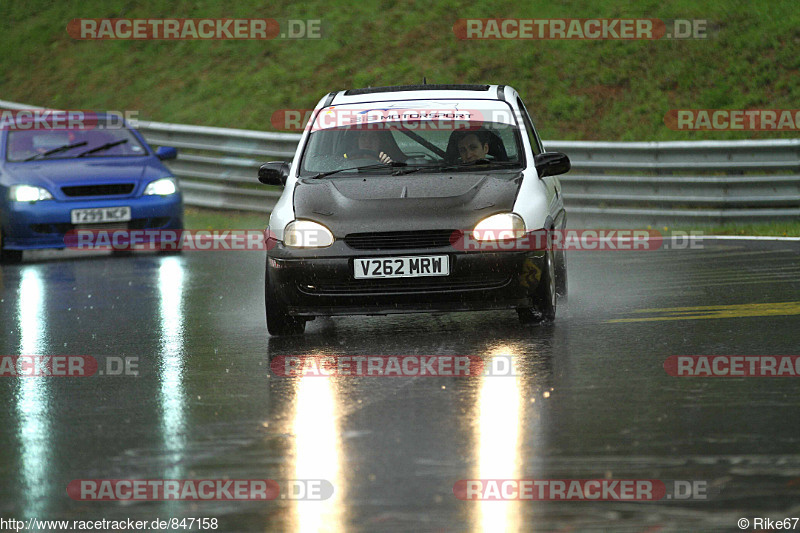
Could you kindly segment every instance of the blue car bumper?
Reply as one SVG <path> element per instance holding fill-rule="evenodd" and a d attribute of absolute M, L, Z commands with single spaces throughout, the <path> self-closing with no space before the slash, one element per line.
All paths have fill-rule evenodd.
<path fill-rule="evenodd" d="M 4 249 L 15 250 L 65 248 L 65 235 L 77 227 L 71 223 L 71 210 L 78 209 L 117 207 L 126 206 L 131 208 L 131 220 L 123 224 L 129 229 L 183 229 L 183 214 L 182 195 L 177 193 L 167 196 L 149 196 L 107 199 L 92 199 L 65 202 L 54 200 L 48 200 L 33 202 L 8 202 L 2 212 L 2 226 L 5 232 L 3 244 Z M 82 225 L 82 228 L 96 227 L 101 230 L 104 224 Z"/>

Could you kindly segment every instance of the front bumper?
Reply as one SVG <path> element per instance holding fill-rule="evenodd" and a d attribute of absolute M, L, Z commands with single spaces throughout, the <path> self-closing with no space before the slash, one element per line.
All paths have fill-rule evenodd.
<path fill-rule="evenodd" d="M 66 248 L 65 235 L 77 227 L 71 223 L 71 210 L 76 209 L 127 206 L 131 207 L 131 220 L 124 224 L 129 229 L 183 229 L 183 212 L 182 195 L 178 193 L 167 196 L 146 196 L 131 198 L 73 201 L 67 202 L 48 200 L 31 203 L 23 202 L 8 202 L 2 216 L 2 225 L 4 232 L 3 248 L 13 250 L 60 248 Z M 81 227 L 103 229 L 104 224 L 94 224 Z"/>
<path fill-rule="evenodd" d="M 297 316 L 387 314 L 400 313 L 508 309 L 533 306 L 533 293 L 539 282 L 544 262 L 544 251 L 465 252 L 448 248 L 412 249 L 377 251 L 354 250 L 338 240 L 330 248 L 315 250 L 289 249 L 279 243 L 268 251 L 266 274 L 290 314 Z M 414 255 L 445 255 L 449 256 L 450 272 L 449 276 L 383 279 L 354 279 L 354 258 L 372 258 Z"/>

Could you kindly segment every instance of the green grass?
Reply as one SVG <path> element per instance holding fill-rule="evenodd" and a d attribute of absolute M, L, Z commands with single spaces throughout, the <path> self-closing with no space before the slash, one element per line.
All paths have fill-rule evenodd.
<path fill-rule="evenodd" d="M 790 222 L 783 222 L 752 224 L 733 224 L 714 226 L 697 226 L 690 228 L 683 227 L 669 228 L 670 230 L 687 231 L 700 231 L 707 235 L 751 235 L 762 236 L 793 237 L 800 237 L 800 221 L 794 221 Z"/>
<path fill-rule="evenodd" d="M 269 218 L 269 214 L 261 214 L 249 212 L 239 211 L 218 210 L 185 206 L 184 225 L 186 229 L 201 230 L 262 230 L 266 228 Z"/>
<path fill-rule="evenodd" d="M 323 95 L 334 89 L 420 82 L 423 76 L 436 83 L 500 83 L 514 86 L 526 101 L 544 139 L 624 140 L 673 140 L 796 137 L 796 132 L 677 132 L 665 127 L 664 114 L 672 108 L 797 108 L 800 101 L 800 53 L 800 12 L 795 1 L 772 1 L 759 4 L 738 0 L 701 3 L 685 0 L 626 3 L 607 0 L 521 3 L 513 0 L 487 0 L 483 2 L 357 2 L 310 0 L 300 3 L 283 0 L 267 3 L 251 0 L 229 3 L 206 0 L 85 1 L 78 3 L 40 1 L 0 3 L 0 55 L 4 71 L 0 83 L 0 99 L 68 109 L 107 109 L 137 111 L 143 120 L 271 130 L 270 117 L 277 109 L 312 108 Z M 594 17 L 699 18 L 711 20 L 714 29 L 707 40 L 593 41 L 456 40 L 452 25 L 461 17 L 576 18 Z M 316 40 L 229 41 L 76 41 L 66 34 L 67 21 L 81 17 L 101 18 L 214 17 L 321 19 L 324 38 Z"/>
<path fill-rule="evenodd" d="M 0 2 L 0 55 L 4 72 L 0 80 L 0 99 L 58 108 L 134 111 L 144 120 L 273 131 L 269 118 L 278 110 L 312 108 L 327 91 L 355 87 L 416 83 L 426 76 L 430 83 L 496 83 L 512 85 L 520 92 L 545 140 L 651 141 L 798 137 L 797 132 L 680 132 L 669 129 L 663 119 L 670 109 L 795 109 L 800 107 L 800 13 L 794 0 L 753 3 L 742 0 L 708 2 L 647 0 L 635 3 L 606 0 L 569 0 L 562 2 L 499 0 L 459 3 L 451 0 L 432 3 L 376 1 L 354 3 L 330 0 L 219 3 L 211 0 L 101 0 L 87 0 L 77 3 L 36 0 L 28 2 Z M 324 38 L 315 40 L 230 41 L 76 41 L 66 33 L 67 22 L 80 17 L 103 18 L 240 18 L 321 19 Z M 538 41 L 508 40 L 458 41 L 452 27 L 459 18 L 615 18 L 709 19 L 712 27 L 708 39 L 673 41 Z M 187 208 L 186 226 L 193 229 L 249 229 L 266 227 L 267 215 Z M 706 228 L 713 233 L 783 235 L 800 235 L 797 223 Z"/>

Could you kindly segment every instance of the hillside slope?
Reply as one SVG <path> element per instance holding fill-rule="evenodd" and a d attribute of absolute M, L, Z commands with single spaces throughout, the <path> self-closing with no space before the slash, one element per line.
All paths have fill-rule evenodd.
<path fill-rule="evenodd" d="M 800 12 L 795 1 L 754 3 L 733 0 L 699 5 L 690 1 L 626 3 L 603 1 L 534 2 L 527 6 L 508 0 L 465 3 L 441 2 L 430 8 L 423 3 L 308 1 L 301 3 L 246 0 L 222 6 L 214 1 L 168 1 L 86 0 L 71 6 L 61 2 L 5 2 L 0 8 L 0 66 L 0 99 L 61 108 L 135 110 L 141 118 L 160 121 L 271 130 L 270 117 L 278 109 L 312 107 L 326 91 L 351 87 L 417 83 L 425 76 L 432 83 L 504 83 L 520 90 L 545 139 L 642 140 L 798 137 L 797 132 L 690 132 L 670 130 L 663 121 L 669 109 L 800 109 Z M 76 41 L 66 33 L 67 22 L 78 17 L 100 18 L 213 17 L 320 19 L 324 30 L 322 39 L 251 41 Z M 708 39 L 639 41 L 457 40 L 452 27 L 458 19 L 479 17 L 574 18 L 598 17 L 707 19 L 713 23 Z"/>

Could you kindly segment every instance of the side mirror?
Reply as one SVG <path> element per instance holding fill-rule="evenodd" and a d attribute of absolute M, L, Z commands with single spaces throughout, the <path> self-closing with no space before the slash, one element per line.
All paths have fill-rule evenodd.
<path fill-rule="evenodd" d="M 570 161 L 567 155 L 559 152 L 545 152 L 534 156 L 534 161 L 537 172 L 540 178 L 548 176 L 553 176 L 563 174 L 569 171 L 571 167 Z"/>
<path fill-rule="evenodd" d="M 269 185 L 277 185 L 284 186 L 288 177 L 290 168 L 290 164 L 283 161 L 273 161 L 265 164 L 260 167 L 258 173 L 258 179 L 261 183 Z"/>
<path fill-rule="evenodd" d="M 175 147 L 161 146 L 156 150 L 155 156 L 160 160 L 169 160 L 177 158 L 177 150 Z"/>

